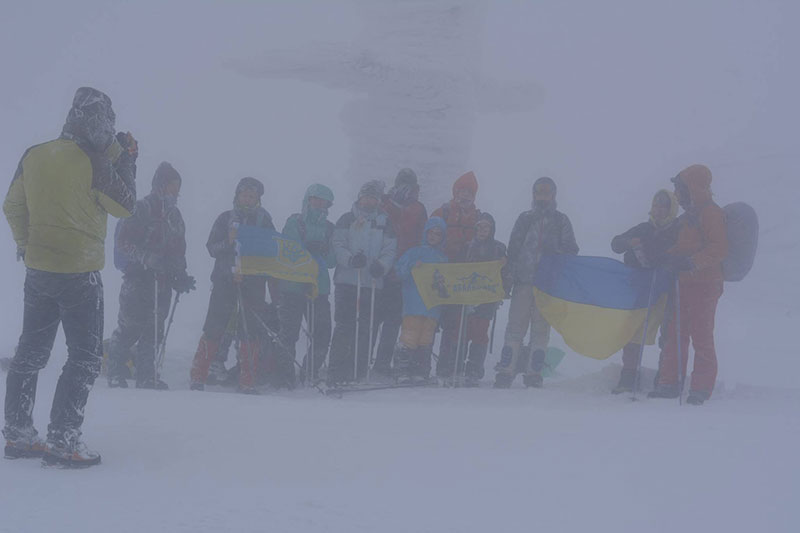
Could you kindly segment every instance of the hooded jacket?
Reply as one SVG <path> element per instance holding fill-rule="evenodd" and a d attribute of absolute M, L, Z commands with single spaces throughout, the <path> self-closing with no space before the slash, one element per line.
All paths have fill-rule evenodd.
<path fill-rule="evenodd" d="M 403 310 L 403 316 L 423 316 L 439 320 L 441 313 L 441 306 L 437 306 L 431 309 L 427 309 L 419 293 L 411 271 L 415 264 L 419 261 L 426 263 L 448 263 L 444 250 L 446 243 L 446 225 L 443 219 L 436 217 L 431 217 L 427 222 L 424 228 L 421 244 L 406 251 L 397 262 L 395 269 L 398 276 L 402 280 Z M 436 248 L 427 244 L 427 232 L 434 227 L 441 228 L 444 237 L 442 241 Z"/>
<path fill-rule="evenodd" d="M 713 201 L 710 186 L 712 179 L 711 171 L 703 165 L 692 165 L 679 173 L 676 179 L 681 181 L 688 187 L 691 205 L 679 218 L 680 228 L 676 244 L 669 251 L 669 255 L 689 257 L 694 267 L 692 271 L 680 273 L 680 281 L 716 282 L 723 281 L 722 263 L 728 252 L 728 246 L 724 211 Z"/>
<path fill-rule="evenodd" d="M 466 246 L 473 239 L 475 231 L 474 227 L 480 213 L 473 203 L 467 207 L 460 206 L 455 200 L 456 192 L 461 189 L 467 189 L 471 191 L 473 196 L 477 195 L 478 187 L 477 179 L 474 173 L 470 171 L 458 178 L 452 188 L 454 198 L 450 202 L 435 210 L 432 215 L 444 219 L 447 226 L 447 244 L 445 250 L 450 262 L 461 262 L 465 261 Z"/>
<path fill-rule="evenodd" d="M 472 239 L 467 247 L 466 254 L 466 262 L 483 262 L 499 260 L 507 257 L 507 248 L 503 243 L 495 239 L 496 225 L 494 218 L 488 213 L 485 212 L 480 214 L 476 223 L 485 220 L 489 222 L 491 226 L 490 234 L 484 241 L 478 241 L 477 237 Z M 503 268 L 503 286 L 506 291 L 510 290 L 512 283 L 507 268 Z M 496 304 L 489 304 L 494 306 Z"/>
<path fill-rule="evenodd" d="M 571 223 L 568 217 L 556 209 L 555 198 L 556 191 L 554 182 L 548 179 L 554 189 L 554 202 L 551 208 L 542 208 L 536 205 L 530 210 L 520 214 L 512 230 L 508 247 L 508 269 L 514 284 L 527 285 L 532 285 L 538 264 L 542 256 L 546 254 L 564 254 L 577 255 L 579 250 Z"/>
<path fill-rule="evenodd" d="M 420 242 L 427 219 L 427 212 L 425 206 L 417 200 L 412 200 L 407 203 L 401 203 L 394 198 L 392 193 L 393 189 L 387 194 L 383 196 L 382 205 L 389 217 L 397 239 L 397 253 L 398 257 Z M 395 271 L 391 275 L 396 276 Z"/>
<path fill-rule="evenodd" d="M 224 212 L 218 216 L 213 225 L 206 245 L 210 255 L 216 260 L 211 276 L 211 282 L 216 283 L 232 282 L 233 277 L 232 270 L 235 265 L 236 250 L 235 243 L 229 243 L 229 233 L 231 229 L 240 225 L 251 225 L 275 230 L 271 216 L 260 204 L 253 208 L 248 209 L 237 205 L 236 200 L 241 189 L 246 186 L 254 187 L 259 191 L 259 195 L 263 195 L 264 189 L 262 183 L 254 178 L 246 177 L 241 179 L 237 186 L 233 200 L 234 208 Z"/>
<path fill-rule="evenodd" d="M 357 286 L 358 270 L 350 266 L 351 257 L 362 251 L 367 257 L 367 266 L 361 269 L 361 286 L 370 287 L 373 278 L 369 273 L 369 267 L 373 261 L 377 261 L 383 266 L 385 274 L 391 270 L 396 256 L 397 240 L 388 215 L 381 207 L 377 207 L 371 214 L 360 209 L 356 201 L 351 210 L 340 217 L 336 224 L 333 236 L 333 246 L 336 257 L 336 269 L 334 275 L 334 282 Z M 383 277 L 375 279 L 377 289 L 383 288 Z"/>
<path fill-rule="evenodd" d="M 26 267 L 56 273 L 78 273 L 101 270 L 105 263 L 104 243 L 107 231 L 107 214 L 124 219 L 132 214 L 136 200 L 135 173 L 135 157 L 124 150 L 114 137 L 114 119 L 110 98 L 93 88 L 82 88 L 77 91 L 61 138 L 29 148 L 20 161 L 6 196 L 3 209 L 18 247 L 23 250 Z"/>
<path fill-rule="evenodd" d="M 166 185 L 173 181 L 181 181 L 181 177 L 169 163 L 162 162 L 153 176 L 151 193 L 137 201 L 132 217 L 120 220 L 115 235 L 115 252 L 124 256 L 124 274 L 144 273 L 147 254 L 153 254 L 164 257 L 168 278 L 186 271 L 186 258 L 185 224 L 179 208 L 173 203 L 166 200 L 164 194 Z"/>
<path fill-rule="evenodd" d="M 334 200 L 334 193 L 327 187 L 320 184 L 314 184 L 309 187 L 304 195 L 301 212 L 293 214 L 288 218 L 282 232 L 285 237 L 302 243 L 304 247 L 311 242 L 321 242 L 327 246 L 327 253 L 319 255 L 312 255 L 319 265 L 318 283 L 319 295 L 330 295 L 330 276 L 327 270 L 336 266 L 336 257 L 332 243 L 332 239 L 335 226 L 327 218 L 328 212 L 327 208 L 318 211 L 311 208 L 309 203 L 311 196 L 327 200 L 331 205 Z M 282 281 L 281 289 L 288 292 L 303 293 L 308 292 L 310 284 Z"/>
<path fill-rule="evenodd" d="M 666 190 L 660 190 L 653 198 L 665 192 L 669 197 L 671 205 L 669 217 L 661 226 L 657 226 L 652 219 L 637 225 L 622 234 L 616 236 L 612 239 L 611 248 L 616 253 L 624 253 L 624 263 L 634 268 L 649 268 L 661 265 L 668 256 L 667 252 L 676 242 L 680 226 L 677 219 L 678 203 L 674 195 Z M 637 258 L 637 251 L 631 246 L 630 240 L 637 237 L 641 242 L 641 248 Z M 640 259 L 644 259 L 645 265 Z"/>

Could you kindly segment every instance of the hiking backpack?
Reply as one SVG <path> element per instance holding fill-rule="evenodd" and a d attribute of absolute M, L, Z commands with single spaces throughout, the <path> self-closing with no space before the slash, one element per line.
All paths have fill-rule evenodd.
<path fill-rule="evenodd" d="M 723 261 L 723 277 L 725 281 L 741 281 L 749 272 L 753 265 L 757 249 L 759 227 L 757 214 L 751 206 L 743 202 L 737 202 L 726 205 L 723 209 L 725 216 L 728 245 L 728 255 Z"/>

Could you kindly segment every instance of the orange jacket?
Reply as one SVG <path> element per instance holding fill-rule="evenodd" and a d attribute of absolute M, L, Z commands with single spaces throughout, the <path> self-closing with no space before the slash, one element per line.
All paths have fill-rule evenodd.
<path fill-rule="evenodd" d="M 438 216 L 445 220 L 447 228 L 446 235 L 445 252 L 450 262 L 465 262 L 467 244 L 475 237 L 475 226 L 480 212 L 473 204 L 465 209 L 452 200 L 433 212 L 431 216 Z M 453 192 L 454 198 L 457 191 L 463 188 L 471 191 L 473 195 L 477 195 L 478 185 L 476 176 L 470 171 L 460 177 L 453 185 Z"/>
<path fill-rule="evenodd" d="M 680 281 L 695 282 L 723 281 L 722 262 L 728 254 L 728 246 L 724 212 L 712 199 L 710 186 L 712 178 L 710 170 L 702 165 L 692 165 L 679 173 L 679 177 L 688 187 L 692 206 L 679 218 L 681 226 L 676 244 L 667 252 L 673 255 L 690 257 L 695 268 L 691 271 L 681 273 Z"/>

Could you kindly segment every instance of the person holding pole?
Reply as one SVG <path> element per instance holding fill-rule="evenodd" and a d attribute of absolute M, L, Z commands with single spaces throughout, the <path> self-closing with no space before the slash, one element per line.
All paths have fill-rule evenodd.
<path fill-rule="evenodd" d="M 462 353 L 458 353 L 458 360 L 462 363 L 465 380 L 464 385 L 468 387 L 477 387 L 485 374 L 484 365 L 489 346 L 489 329 L 491 322 L 495 318 L 500 302 L 477 305 L 467 309 Z M 496 226 L 494 218 L 488 213 L 480 213 L 475 226 L 475 236 L 467 246 L 466 257 L 466 262 L 506 261 L 506 246 L 495 239 Z M 510 281 L 504 268 L 503 286 L 510 286 Z"/>
<path fill-rule="evenodd" d="M 706 166 L 696 164 L 686 168 L 672 179 L 678 201 L 684 212 L 679 218 L 679 231 L 676 244 L 669 250 L 668 264 L 672 270 L 679 273 L 676 285 L 675 305 L 676 319 L 671 321 L 659 367 L 658 380 L 655 390 L 648 395 L 652 398 L 677 398 L 681 396 L 688 359 L 688 347 L 690 339 L 694 349 L 694 364 L 687 403 L 699 406 L 711 397 L 716 379 L 717 360 L 714 342 L 714 326 L 717 303 L 723 291 L 723 275 L 722 264 L 728 252 L 728 245 L 724 211 L 713 201 L 711 189 L 712 173 Z"/>
<path fill-rule="evenodd" d="M 418 380 L 425 381 L 429 378 L 431 367 L 431 357 L 435 335 L 441 313 L 441 305 L 427 309 L 421 297 L 413 276 L 413 269 L 424 263 L 447 263 L 447 257 L 444 253 L 446 226 L 444 220 L 438 217 L 432 217 L 426 223 L 421 244 L 406 251 L 396 263 L 395 270 L 403 285 L 403 316 L 401 330 L 394 354 L 394 378 L 401 382 Z"/>
<path fill-rule="evenodd" d="M 500 360 L 496 366 L 495 388 L 509 388 L 518 372 L 522 372 L 525 386 L 539 388 L 543 385 L 542 371 L 544 366 L 545 354 L 549 340 L 550 326 L 539 311 L 534 300 L 533 284 L 537 266 L 544 254 L 566 254 L 577 255 L 579 250 L 569 217 L 556 209 L 556 198 L 557 190 L 555 182 L 550 177 L 541 177 L 534 182 L 532 208 L 519 216 L 514 226 L 509 240 L 507 269 L 512 283 L 509 317 L 505 333 L 505 338 Z M 531 359 L 520 366 L 523 340 L 529 328 L 531 329 Z"/>
<path fill-rule="evenodd" d="M 318 294 L 315 298 L 311 293 L 311 284 L 285 281 L 279 281 L 278 317 L 280 322 L 279 335 L 280 342 L 277 349 L 284 351 L 278 357 L 291 360 L 295 360 L 295 347 L 298 340 L 304 315 L 308 323 L 311 346 L 302 366 L 305 376 L 312 384 L 317 378 L 317 374 L 326 359 L 331 336 L 331 312 L 329 298 L 331 284 L 328 269 L 337 266 L 332 240 L 335 226 L 327 219 L 328 211 L 334 200 L 334 195 L 330 188 L 320 184 L 312 184 L 307 190 L 303 199 L 301 212 L 291 215 L 287 220 L 282 232 L 286 238 L 298 241 L 308 250 L 319 265 L 318 284 Z"/>
<path fill-rule="evenodd" d="M 610 244 L 614 253 L 623 253 L 624 264 L 633 268 L 656 268 L 664 266 L 667 257 L 667 251 L 676 243 L 679 226 L 677 221 L 678 205 L 677 199 L 670 191 L 663 189 L 657 192 L 653 198 L 648 221 L 637 225 L 622 234 L 615 236 Z M 642 333 L 638 331 L 623 349 L 622 354 L 623 365 L 617 386 L 612 390 L 612 394 L 619 394 L 633 391 L 641 361 L 642 347 L 641 341 Z"/>
<path fill-rule="evenodd" d="M 260 204 L 265 188 L 260 181 L 250 176 L 240 179 L 235 191 L 233 208 L 219 215 L 212 227 L 207 244 L 208 253 L 216 260 L 211 277 L 212 289 L 206 319 L 190 373 L 191 390 L 203 390 L 208 378 L 210 364 L 216 359 L 223 336 L 229 324 L 236 324 L 236 335 L 239 339 L 239 392 L 254 393 L 256 372 L 260 351 L 259 333 L 261 329 L 258 319 L 265 306 L 267 277 L 262 276 L 234 274 L 237 231 L 240 225 L 250 225 L 275 230 L 271 216 Z"/>
<path fill-rule="evenodd" d="M 91 389 L 101 369 L 104 302 L 101 272 L 105 262 L 104 244 L 109 214 L 118 218 L 131 217 L 136 200 L 135 178 L 138 143 L 130 133 L 115 132 L 115 116 L 110 98 L 99 90 L 82 86 L 76 92 L 59 138 L 30 148 L 22 156 L 3 204 L 3 209 L 17 246 L 17 258 L 24 260 L 25 268 L 23 327 L 15 355 L 11 361 L 6 381 L 4 438 L 6 458 L 42 457 L 44 464 L 78 468 L 99 464 L 102 456 L 87 447 L 81 439 L 84 410 Z M 59 325 L 63 327 L 68 354 L 54 393 L 46 444 L 38 435 L 33 419 L 39 372 L 48 362 Z"/>
<path fill-rule="evenodd" d="M 369 362 L 370 324 L 374 310 L 371 305 L 373 292 L 382 290 L 385 275 L 390 271 L 395 259 L 397 242 L 390 219 L 380 205 L 384 187 L 383 181 L 373 180 L 363 185 L 351 210 L 340 217 L 336 224 L 332 240 L 336 261 L 334 276 L 334 317 L 335 325 L 331 342 L 327 382 L 332 386 L 346 382 L 363 380 L 367 375 Z"/>
<path fill-rule="evenodd" d="M 445 251 L 450 263 L 465 262 L 467 245 L 475 237 L 475 227 L 480 211 L 475 204 L 478 188 L 477 176 L 470 171 L 458 178 L 452 186 L 452 199 L 433 212 L 432 216 L 442 217 L 447 226 Z M 462 337 L 461 319 L 464 311 L 461 306 L 452 305 L 443 307 L 441 321 L 442 333 L 436 370 L 437 376 L 448 381 L 454 374 L 455 362 L 459 341 Z"/>
<path fill-rule="evenodd" d="M 185 226 L 177 202 L 182 182 L 180 174 L 167 162 L 162 162 L 154 173 L 150 194 L 137 201 L 133 216 L 119 221 L 115 233 L 114 261 L 116 267 L 124 273 L 119 300 L 118 326 L 111 336 L 107 374 L 109 387 L 127 388 L 128 357 L 135 346 L 135 387 L 164 390 L 169 387 L 157 374 L 156 363 L 157 349 L 164 335 L 164 323 L 169 310 L 173 289 L 179 293 L 189 292 L 195 288 L 195 279 L 186 272 L 186 254 Z"/>

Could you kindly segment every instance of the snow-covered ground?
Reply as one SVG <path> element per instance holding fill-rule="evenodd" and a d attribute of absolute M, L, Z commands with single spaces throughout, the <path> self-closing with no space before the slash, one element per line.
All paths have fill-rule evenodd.
<path fill-rule="evenodd" d="M 309 389 L 254 397 L 219 391 L 199 393 L 186 390 L 190 352 L 175 351 L 168 362 L 167 377 L 177 391 L 109 390 L 101 377 L 91 395 L 84 429 L 87 442 L 103 454 L 103 465 L 84 471 L 44 470 L 36 459 L 0 462 L 0 531 L 16 532 L 265 531 L 405 532 L 530 531 L 797 531 L 800 464 L 797 453 L 800 430 L 800 390 L 740 386 L 717 393 L 704 407 L 679 406 L 676 401 L 631 399 L 608 394 L 620 367 L 605 363 L 595 364 L 597 371 L 576 376 L 568 357 L 561 373 L 542 390 L 510 389 L 422 389 L 364 392 L 333 400 Z M 41 381 L 35 420 L 43 432 L 60 357 L 57 353 Z"/>

